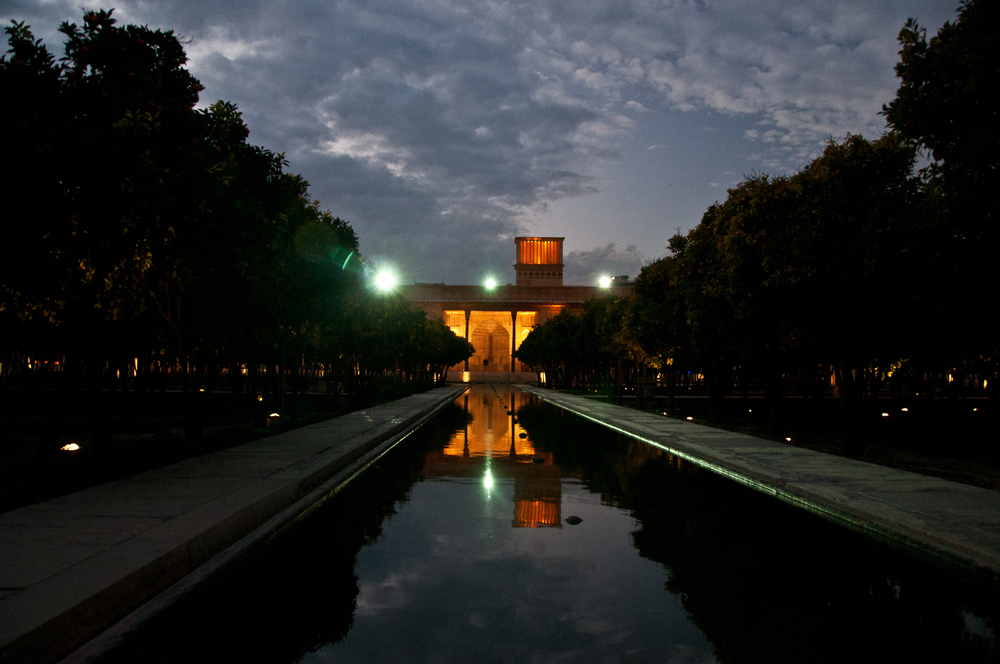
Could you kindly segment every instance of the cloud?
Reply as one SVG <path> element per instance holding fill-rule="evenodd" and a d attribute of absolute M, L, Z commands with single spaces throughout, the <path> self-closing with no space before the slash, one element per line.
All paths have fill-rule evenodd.
<path fill-rule="evenodd" d="M 236 102 L 251 129 L 251 141 L 287 155 L 293 169 L 312 183 L 312 194 L 358 230 L 364 252 L 396 253 L 415 280 L 470 282 L 487 263 L 500 262 L 510 274 L 511 237 L 536 230 L 535 212 L 560 199 L 598 192 L 604 184 L 600 169 L 623 158 L 629 136 L 654 123 L 654 116 L 699 113 L 714 127 L 740 117 L 743 151 L 733 157 L 741 169 L 749 149 L 760 158 L 749 168 L 776 171 L 800 169 L 829 137 L 854 132 L 872 136 L 881 131 L 880 105 L 894 95 L 895 36 L 910 11 L 930 27 L 951 13 L 931 0 L 847 0 L 841 3 L 766 0 L 750 5 L 742 1 L 552 0 L 470 3 L 459 0 L 345 0 L 335 3 L 288 3 L 279 9 L 261 0 L 214 0 L 162 3 L 121 0 L 115 13 L 119 20 L 172 30 L 185 39 L 192 72 L 206 85 L 203 104 L 220 98 Z M 80 20 L 79 0 L 14 0 L 5 4 L 0 16 L 27 20 L 58 54 L 61 41 L 54 31 L 60 20 Z M 655 150 L 671 139 L 643 140 L 638 150 L 664 160 L 681 158 L 672 150 Z M 628 240 L 628 224 L 621 224 L 614 241 Z M 704 143 L 702 151 L 716 150 L 719 143 Z"/>
<path fill-rule="evenodd" d="M 626 275 L 634 279 L 646 261 L 640 254 L 636 245 L 630 245 L 619 251 L 614 242 L 589 250 L 568 252 L 564 257 L 564 284 L 593 285 L 597 283 L 599 277 L 603 275 L 613 276 Z"/>

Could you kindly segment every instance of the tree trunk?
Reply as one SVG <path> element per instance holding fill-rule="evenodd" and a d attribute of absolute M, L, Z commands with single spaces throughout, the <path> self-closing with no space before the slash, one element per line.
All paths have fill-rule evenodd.
<path fill-rule="evenodd" d="M 769 368 L 767 375 L 766 400 L 768 408 L 768 430 L 771 437 L 785 438 L 784 405 L 784 381 L 783 374 L 779 369 Z"/>
<path fill-rule="evenodd" d="M 614 394 L 614 401 L 617 405 L 622 403 L 623 380 L 622 371 L 622 364 L 620 354 L 616 356 L 616 360 Z"/>
<path fill-rule="evenodd" d="M 721 362 L 717 360 L 713 360 L 710 364 L 706 376 L 709 399 L 709 419 L 713 422 L 717 422 L 722 418 L 723 414 L 725 388 L 723 384 Z"/>
<path fill-rule="evenodd" d="M 668 372 L 667 384 L 668 394 L 667 405 L 668 403 L 668 415 L 673 416 L 675 412 L 675 403 L 674 399 L 676 391 L 677 379 L 677 372 L 672 370 Z"/>
<path fill-rule="evenodd" d="M 837 369 L 837 379 L 841 417 L 841 436 L 843 451 L 846 456 L 858 456 L 862 448 L 859 437 L 859 391 L 856 370 L 848 367 L 844 362 L 839 362 Z"/>

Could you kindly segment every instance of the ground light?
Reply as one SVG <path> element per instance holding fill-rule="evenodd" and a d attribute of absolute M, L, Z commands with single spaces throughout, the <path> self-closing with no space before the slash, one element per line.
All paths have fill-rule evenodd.
<path fill-rule="evenodd" d="M 602 288 L 607 289 L 611 287 L 612 283 L 612 277 L 605 275 L 599 276 L 599 286 Z"/>
<path fill-rule="evenodd" d="M 497 280 L 492 277 L 488 277 L 484 280 L 483 284 L 486 290 L 490 291 L 494 290 L 497 286 Z"/>

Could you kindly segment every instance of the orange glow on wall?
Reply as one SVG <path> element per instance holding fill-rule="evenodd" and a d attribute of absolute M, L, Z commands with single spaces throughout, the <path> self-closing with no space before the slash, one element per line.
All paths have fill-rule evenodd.
<path fill-rule="evenodd" d="M 516 238 L 517 250 L 517 263 L 525 265 L 562 265 L 562 248 L 563 238 Z"/>

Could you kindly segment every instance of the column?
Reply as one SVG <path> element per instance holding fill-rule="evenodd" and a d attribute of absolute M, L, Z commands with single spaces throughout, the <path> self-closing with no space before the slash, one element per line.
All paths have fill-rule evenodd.
<path fill-rule="evenodd" d="M 512 320 L 511 333 L 511 355 L 510 370 L 512 373 L 515 369 L 515 362 L 514 353 L 516 349 L 516 326 L 517 311 L 513 310 L 511 313 Z"/>
<path fill-rule="evenodd" d="M 470 327 L 471 310 L 464 310 L 465 318 L 465 341 L 468 342 L 470 333 L 469 327 Z M 469 358 L 466 358 L 465 363 L 465 371 L 468 372 L 470 368 L 469 363 Z"/>

